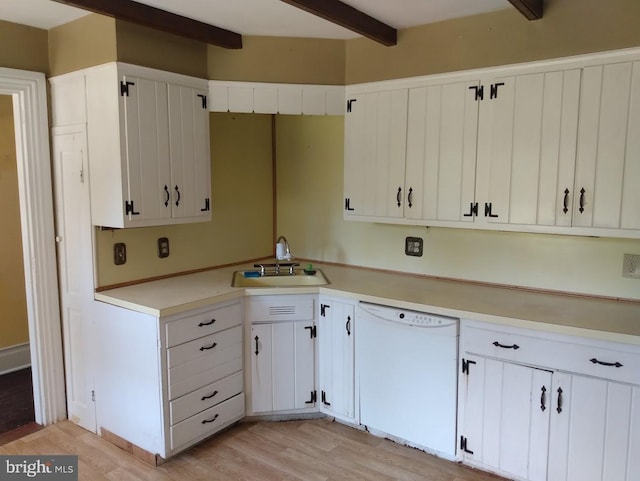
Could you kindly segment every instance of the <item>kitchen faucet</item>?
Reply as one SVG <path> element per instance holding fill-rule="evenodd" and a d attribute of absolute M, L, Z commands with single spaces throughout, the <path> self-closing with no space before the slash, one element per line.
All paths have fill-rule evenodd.
<path fill-rule="evenodd" d="M 289 243 L 285 237 L 281 235 L 277 238 L 276 242 L 275 251 L 276 264 L 275 269 L 276 274 L 278 274 L 280 270 L 280 264 L 279 266 L 281 260 L 291 260 L 293 257 L 290 251 Z M 290 268 L 291 273 L 293 273 L 293 265 Z"/>

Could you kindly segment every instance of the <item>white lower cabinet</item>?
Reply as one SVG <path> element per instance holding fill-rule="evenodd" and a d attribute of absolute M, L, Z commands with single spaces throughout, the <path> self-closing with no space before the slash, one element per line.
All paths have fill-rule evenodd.
<path fill-rule="evenodd" d="M 499 327 L 472 321 L 462 321 L 460 354 L 462 374 L 459 379 L 459 457 L 465 463 L 515 479 L 537 481 L 628 481 L 640 479 L 640 385 L 640 347 L 509 327 Z"/>
<path fill-rule="evenodd" d="M 281 296 L 257 296 L 247 301 L 247 314 L 249 327 L 245 358 L 250 369 L 250 378 L 247 382 L 247 388 L 251 392 L 248 412 L 255 414 L 299 412 L 316 410 L 315 339 L 317 330 L 314 318 L 315 295 L 283 295 Z"/>
<path fill-rule="evenodd" d="M 242 348 L 243 300 L 234 300 L 167 317 L 158 317 L 95 301 L 96 339 L 101 339 L 93 353 L 96 363 L 95 393 L 97 428 L 103 434 L 107 431 L 153 455 L 168 458 L 241 419 L 245 413 Z"/>
<path fill-rule="evenodd" d="M 630 481 L 640 479 L 640 386 L 611 381 L 579 375 L 557 373 L 554 377 L 554 381 L 551 395 L 554 402 L 550 415 L 552 420 L 551 427 L 549 458 L 549 481 Z"/>
<path fill-rule="evenodd" d="M 352 423 L 356 422 L 357 418 L 355 398 L 355 372 L 354 368 L 355 354 L 354 343 L 355 333 L 355 302 L 351 300 L 320 296 L 319 303 L 318 332 L 319 356 L 319 399 L 321 412 Z"/>

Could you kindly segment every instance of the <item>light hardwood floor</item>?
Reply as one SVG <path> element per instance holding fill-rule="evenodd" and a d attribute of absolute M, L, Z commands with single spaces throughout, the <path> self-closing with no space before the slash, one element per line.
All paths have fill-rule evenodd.
<path fill-rule="evenodd" d="M 61 422 L 0 447 L 0 454 L 77 454 L 79 458 L 79 479 L 90 481 L 120 480 L 125 481 L 209 481 L 246 480 L 250 481 L 295 480 L 315 481 L 336 480 L 476 481 L 497 481 L 501 478 L 465 467 L 392 442 L 326 419 L 300 421 L 241 423 L 155 468 L 145 463 L 97 436 L 67 421 Z"/>

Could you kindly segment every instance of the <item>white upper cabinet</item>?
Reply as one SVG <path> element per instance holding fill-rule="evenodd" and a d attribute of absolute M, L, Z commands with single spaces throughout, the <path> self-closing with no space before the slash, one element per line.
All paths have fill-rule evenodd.
<path fill-rule="evenodd" d="M 562 212 L 573 193 L 573 177 L 578 119 L 578 101 L 580 89 L 580 69 L 564 71 L 542 72 L 495 78 L 490 85 L 490 91 L 482 102 L 482 130 L 478 167 L 488 178 L 488 182 L 480 188 L 480 213 L 487 222 L 510 224 L 539 225 L 571 225 L 571 213 L 569 204 L 567 211 Z"/>
<path fill-rule="evenodd" d="M 479 85 L 479 81 L 444 83 L 409 89 L 408 125 L 407 133 L 405 218 L 409 219 L 445 221 L 473 221 L 473 216 L 464 214 L 465 208 L 471 210 L 475 201 L 475 184 L 478 105 L 473 92 Z"/>
<path fill-rule="evenodd" d="M 637 186 L 640 175 L 640 61 L 615 63 L 584 68 L 583 83 L 580 101 L 580 123 L 577 154 L 574 205 L 574 225 L 585 227 L 633 229 L 640 229 L 640 190 Z"/>
<path fill-rule="evenodd" d="M 86 103 L 86 120 L 88 136 L 92 223 L 96 225 L 121 228 L 208 221 L 211 217 L 209 126 L 207 103 L 208 84 L 206 80 L 125 64 L 112 63 L 88 69 L 52 80 L 52 105 Z M 66 84 L 79 84 L 78 77 L 84 80 L 84 89 L 65 88 Z M 75 110 L 58 108 L 59 118 L 70 117 L 64 113 Z"/>
<path fill-rule="evenodd" d="M 345 123 L 345 160 L 345 215 L 352 216 L 403 218 L 405 188 L 404 169 L 406 152 L 407 118 L 407 88 L 349 95 L 347 99 L 347 109 Z"/>
<path fill-rule="evenodd" d="M 377 222 L 616 237 L 640 237 L 640 189 L 634 188 L 640 179 L 640 50 L 630 50 L 450 74 L 348 86 L 345 128 L 345 218 Z M 406 116 L 402 117 L 405 93 L 406 97 Z"/>

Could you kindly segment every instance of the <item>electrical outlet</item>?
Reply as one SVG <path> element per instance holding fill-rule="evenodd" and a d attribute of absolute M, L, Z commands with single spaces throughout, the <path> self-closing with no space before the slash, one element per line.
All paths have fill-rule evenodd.
<path fill-rule="evenodd" d="M 640 279 L 640 255 L 624 254 L 623 263 L 622 276 L 630 278 L 636 278 Z"/>
<path fill-rule="evenodd" d="M 421 257 L 423 253 L 423 239 L 419 237 L 406 237 L 405 242 L 405 254 L 409 256 L 414 256 Z"/>
<path fill-rule="evenodd" d="M 114 244 L 114 264 L 117 265 L 122 265 L 126 263 L 126 245 L 123 243 L 118 243 Z"/>
<path fill-rule="evenodd" d="M 164 237 L 158 239 L 158 257 L 160 258 L 164 258 L 168 257 L 170 252 L 169 249 L 169 242 L 168 238 Z"/>

